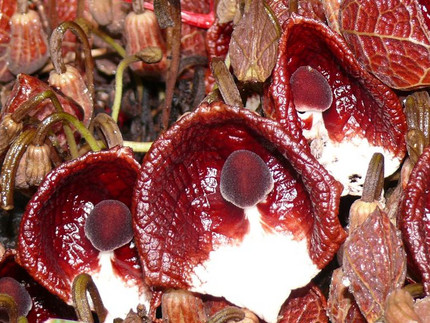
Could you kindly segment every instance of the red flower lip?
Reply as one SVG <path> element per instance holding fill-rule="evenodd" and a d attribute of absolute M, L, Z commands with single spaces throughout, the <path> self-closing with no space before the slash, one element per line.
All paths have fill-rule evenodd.
<path fill-rule="evenodd" d="M 430 196 L 429 192 L 430 186 L 430 148 L 426 148 L 415 165 L 410 175 L 408 183 L 406 187 L 399 215 L 400 215 L 399 224 L 403 237 L 408 256 L 412 266 L 412 272 L 417 272 L 421 277 L 426 294 L 430 295 L 430 231 L 428 210 L 430 202 Z"/>
<path fill-rule="evenodd" d="M 137 183 L 132 208 L 134 218 L 135 240 L 141 257 L 147 285 L 161 288 L 183 288 L 206 294 L 225 297 L 232 302 L 250 309 L 269 322 L 275 320 L 280 308 L 290 292 L 279 286 L 287 286 L 292 290 L 291 281 L 302 286 L 330 261 L 345 237 L 345 233 L 338 221 L 337 210 L 342 188 L 301 144 L 294 141 L 278 123 L 244 109 L 234 108 L 218 102 L 202 105 L 194 112 L 184 116 L 155 142 L 145 157 Z M 247 150 L 258 155 L 265 163 L 273 178 L 273 190 L 255 206 L 243 209 L 224 200 L 220 191 L 220 173 L 227 158 L 237 150 Z M 261 284 L 269 287 L 269 295 L 264 295 L 259 289 Z M 288 250 L 287 240 L 298 248 L 293 252 Z M 217 258 L 220 266 L 214 270 L 212 261 Z M 220 254 L 220 250 L 231 252 L 230 256 Z M 245 294 L 252 294 L 255 299 L 246 299 Z M 266 269 L 264 277 L 256 273 Z M 282 244 L 272 243 L 279 238 Z M 265 304 L 265 299 L 270 299 L 270 304 Z M 232 283 L 227 288 L 224 282 Z M 293 268 L 300 268 L 297 273 Z"/>
<path fill-rule="evenodd" d="M 396 171 L 406 152 L 404 134 L 406 130 L 406 120 L 398 97 L 391 89 L 363 69 L 341 36 L 322 23 L 312 19 L 292 15 L 284 25 L 284 30 L 280 43 L 278 61 L 273 73 L 273 80 L 267 93 L 269 98 L 264 106 L 266 113 L 281 123 L 294 136 L 305 143 L 307 141 L 313 154 L 332 175 L 344 185 L 344 194 L 360 195 L 368 164 L 374 152 L 383 152 L 386 162 L 385 173 L 386 177 Z M 303 91 L 303 84 L 307 80 L 292 76 L 303 67 L 307 67 L 320 77 L 326 78 L 326 82 L 314 82 L 313 86 Z M 313 95 L 321 96 L 322 106 L 306 112 L 296 106 L 297 102 L 316 102 L 311 100 Z M 294 89 L 296 84 L 301 85 L 300 92 Z M 331 88 L 332 96 L 326 93 L 327 87 Z M 331 105 L 327 110 L 325 104 Z M 307 139 L 302 141 L 302 135 Z M 307 90 L 310 97 L 306 97 Z"/>
<path fill-rule="evenodd" d="M 133 157 L 131 149 L 115 147 L 107 151 L 92 152 L 62 165 L 50 172 L 28 204 L 22 219 L 18 241 L 18 253 L 20 261 L 32 277 L 51 292 L 70 304 L 72 303 L 71 289 L 74 278 L 81 273 L 88 273 L 93 277 L 105 306 L 112 315 L 125 316 L 132 307 L 147 301 L 146 288 L 143 283 L 143 277 L 136 250 L 133 241 L 108 253 L 97 250 L 86 237 L 84 229 L 87 217 L 95 205 L 104 200 L 119 200 L 130 208 L 133 189 L 140 167 Z M 121 287 L 128 295 L 121 294 Z"/>

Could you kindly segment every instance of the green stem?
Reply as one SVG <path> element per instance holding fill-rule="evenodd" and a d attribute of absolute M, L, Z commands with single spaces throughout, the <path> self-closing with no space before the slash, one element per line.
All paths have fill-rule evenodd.
<path fill-rule="evenodd" d="M 76 276 L 73 282 L 72 291 L 73 300 L 76 313 L 79 320 L 85 322 L 90 323 L 94 323 L 91 310 L 87 296 L 87 291 L 91 298 L 96 313 L 99 319 L 99 322 L 104 322 L 107 315 L 107 311 L 103 304 L 99 293 L 95 284 L 90 275 L 83 273 Z"/>
<path fill-rule="evenodd" d="M 104 32 L 100 30 L 94 26 L 89 22 L 83 18 L 79 18 L 74 21 L 78 24 L 84 29 L 87 29 L 105 42 L 115 50 L 122 58 L 126 58 L 126 50 L 117 42 L 114 39 Z"/>
<path fill-rule="evenodd" d="M 134 55 L 129 56 L 123 59 L 118 65 L 115 77 L 115 94 L 114 101 L 111 114 L 114 121 L 117 122 L 121 104 L 123 85 L 123 75 L 126 68 L 131 64 L 138 61 L 142 61 L 148 64 L 155 63 L 159 62 L 162 57 L 162 53 L 160 49 L 156 47 L 148 47 L 143 50 L 139 52 Z"/>
<path fill-rule="evenodd" d="M 58 98 L 55 93 L 51 90 L 46 90 L 32 97 L 20 106 L 13 112 L 12 116 L 13 120 L 17 122 L 21 122 L 25 116 L 42 102 L 46 99 L 50 99 L 54 107 L 57 112 L 64 112 L 64 110 L 60 103 Z M 71 157 L 73 159 L 78 157 L 78 151 L 76 142 L 74 137 L 73 132 L 68 125 L 64 125 L 64 130 L 69 148 Z"/>
<path fill-rule="evenodd" d="M 139 152 L 143 153 L 148 152 L 153 143 L 154 142 L 138 142 L 128 141 L 124 141 L 123 144 L 123 146 L 131 147 L 134 152 Z"/>
<path fill-rule="evenodd" d="M 371 161 L 370 161 L 365 180 L 363 187 L 363 192 L 361 198 L 362 201 L 371 203 L 380 199 L 382 193 L 384 181 L 384 156 L 380 153 L 375 153 L 372 157 Z"/>
<path fill-rule="evenodd" d="M 219 311 L 209 318 L 206 323 L 224 323 L 232 321 L 240 321 L 244 319 L 245 317 L 245 312 L 239 308 L 232 306 L 228 306 Z"/>
<path fill-rule="evenodd" d="M 35 145 L 42 145 L 45 141 L 45 139 L 51 127 L 58 122 L 66 122 L 73 126 L 82 136 L 86 141 L 90 147 L 94 151 L 99 151 L 100 148 L 96 140 L 90 132 L 77 118 L 70 114 L 63 112 L 58 112 L 50 115 L 43 120 L 38 127 L 34 142 Z"/>
<path fill-rule="evenodd" d="M 13 202 L 14 198 L 14 186 L 17 169 L 22 156 L 28 146 L 32 141 L 35 135 L 36 130 L 31 128 L 22 132 L 15 140 L 10 147 L 5 157 L 1 171 L 0 180 L 2 184 L 1 191 L 1 208 L 5 210 L 10 210 L 14 208 Z"/>
<path fill-rule="evenodd" d="M 83 45 L 83 49 L 85 56 L 85 72 L 87 79 L 87 85 L 91 98 L 94 103 L 95 97 L 94 74 L 94 62 L 91 53 L 91 48 L 87 36 L 82 28 L 76 23 L 72 21 L 65 21 L 55 28 L 51 35 L 50 42 L 50 47 L 51 59 L 54 66 L 55 70 L 58 74 L 62 74 L 66 72 L 66 68 L 62 57 L 62 53 L 61 48 L 64 35 L 68 30 L 72 31 L 77 37 Z"/>

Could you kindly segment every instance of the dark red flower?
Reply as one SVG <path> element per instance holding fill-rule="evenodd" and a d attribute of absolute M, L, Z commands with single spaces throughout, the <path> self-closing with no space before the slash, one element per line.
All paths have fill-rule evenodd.
<path fill-rule="evenodd" d="M 342 188 L 303 146 L 298 143 L 277 123 L 244 109 L 235 108 L 218 102 L 211 104 L 203 104 L 194 112 L 184 116 L 155 142 L 145 157 L 136 188 L 132 210 L 134 217 L 136 243 L 141 257 L 147 284 L 159 288 L 177 287 L 215 296 L 222 296 L 236 305 L 246 307 L 269 322 L 274 322 L 282 305 L 292 289 L 306 285 L 313 276 L 331 260 L 346 235 L 337 219 L 337 209 Z M 254 205 L 241 208 L 227 201 L 220 189 L 226 159 L 238 150 L 248 151 L 249 155 L 242 159 L 243 166 L 253 154 L 265 164 L 261 169 L 268 169 L 273 179 L 272 190 Z M 243 174 L 225 185 L 236 185 L 246 197 L 247 181 L 238 180 Z M 242 173 L 247 167 L 241 167 L 239 162 L 235 172 Z M 261 168 L 252 168 L 250 178 Z"/>
<path fill-rule="evenodd" d="M 272 76 L 272 82 L 268 91 L 268 97 L 263 107 L 268 115 L 277 120 L 298 140 L 309 144 L 312 153 L 327 170 L 344 185 L 344 194 L 360 195 L 368 164 L 374 152 L 384 153 L 385 161 L 385 176 L 391 175 L 397 169 L 405 154 L 406 149 L 404 135 L 406 128 L 405 117 L 398 97 L 394 92 L 362 68 L 341 36 L 322 23 L 312 19 L 292 15 L 284 25 L 284 30 L 280 43 L 278 61 Z M 303 85 L 296 87 L 302 91 L 295 90 L 295 84 L 305 84 L 307 74 L 318 75 L 321 82 L 307 83 L 303 92 Z M 310 99 L 321 97 L 327 98 L 318 102 L 324 102 L 330 107 L 325 111 L 326 106 L 315 106 Z M 332 94 L 327 96 L 327 88 Z M 308 73 L 295 73 L 300 70 Z"/>
<path fill-rule="evenodd" d="M 72 161 L 63 164 L 49 173 L 29 203 L 23 216 L 20 228 L 18 250 L 19 258 L 22 265 L 36 281 L 69 304 L 72 303 L 71 289 L 74 278 L 81 273 L 90 273 L 98 288 L 102 299 L 112 318 L 119 316 L 124 318 L 130 309 L 147 301 L 147 290 L 144 285 L 142 273 L 136 249 L 133 241 L 112 251 L 101 252 L 94 247 L 86 236 L 85 227 L 86 220 L 93 209 L 99 202 L 107 200 L 118 200 L 130 208 L 133 189 L 140 167 L 133 157 L 130 149 L 115 147 L 107 151 L 92 152 Z"/>
<path fill-rule="evenodd" d="M 32 303 L 31 309 L 27 316 L 28 322 L 41 323 L 50 318 L 77 319 L 73 307 L 69 306 L 57 297 L 50 293 L 43 287 L 34 280 L 16 260 L 15 250 L 8 250 L 0 261 L 0 278 L 9 277 L 15 280 L 19 283 L 23 285 L 31 297 Z"/>

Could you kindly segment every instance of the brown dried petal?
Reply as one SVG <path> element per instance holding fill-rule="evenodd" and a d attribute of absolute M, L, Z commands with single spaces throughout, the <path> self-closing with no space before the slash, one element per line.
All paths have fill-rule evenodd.
<path fill-rule="evenodd" d="M 312 283 L 304 287 L 293 291 L 288 299 L 281 309 L 278 323 L 298 323 L 317 322 L 324 323 L 329 321 L 326 313 L 327 306 L 327 302 L 325 297 L 317 286 Z"/>
<path fill-rule="evenodd" d="M 423 322 L 414 310 L 414 302 L 412 297 L 409 292 L 401 289 L 397 289 L 390 294 L 387 298 L 385 308 L 385 319 L 386 323 L 423 323 Z"/>
<path fill-rule="evenodd" d="M 428 69 L 430 58 L 430 35 L 417 0 L 375 1 L 369 0 L 363 1 L 347 0 L 342 3 L 340 11 L 340 18 L 341 32 L 355 54 L 364 66 L 383 82 L 393 88 L 406 90 L 430 85 L 430 74 Z"/>
<path fill-rule="evenodd" d="M 184 323 L 201 323 L 206 321 L 206 315 L 204 310 L 204 306 L 203 302 L 201 298 L 195 295 L 190 292 L 183 290 L 172 290 L 174 289 L 164 292 L 162 298 L 162 314 L 163 320 L 167 322 Z"/>
<path fill-rule="evenodd" d="M 12 73 L 17 74 L 21 73 L 32 74 L 43 66 L 46 62 L 49 56 L 47 36 L 43 29 L 39 16 L 35 10 L 29 10 L 26 14 L 15 13 L 12 17 L 10 22 L 11 26 L 10 42 L 9 44 L 8 59 L 9 69 Z"/>
<path fill-rule="evenodd" d="M 275 65 L 277 56 L 279 33 L 277 24 L 265 9 L 263 0 L 252 1 L 249 9 L 235 27 L 233 31 L 229 49 L 230 60 L 235 74 L 240 81 L 264 82 L 270 75 Z M 254 27 L 259 25 L 259 29 Z"/>
<path fill-rule="evenodd" d="M 360 312 L 353 296 L 348 290 L 348 286 L 344 284 L 348 281 L 347 280 L 344 275 L 342 268 L 338 268 L 333 272 L 332 277 L 328 299 L 327 313 L 332 323 L 333 322 L 337 322 L 341 323 L 352 322 L 357 323 L 366 322 L 365 318 L 362 316 Z"/>
<path fill-rule="evenodd" d="M 376 209 L 359 228 L 351 232 L 344 245 L 343 268 L 345 275 L 350 281 L 349 289 L 354 296 L 363 314 L 369 322 L 373 322 L 382 317 L 384 310 L 385 299 L 392 291 L 402 286 L 404 282 L 406 273 L 406 258 L 401 239 L 400 233 L 390 221 L 387 215 L 383 212 Z"/>

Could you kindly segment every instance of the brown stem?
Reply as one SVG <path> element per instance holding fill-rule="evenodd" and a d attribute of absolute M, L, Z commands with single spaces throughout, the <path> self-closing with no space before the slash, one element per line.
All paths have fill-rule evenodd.
<path fill-rule="evenodd" d="M 61 49 L 64 36 L 65 32 L 69 30 L 74 33 L 83 45 L 83 49 L 85 56 L 85 72 L 87 79 L 87 86 L 92 100 L 94 101 L 95 97 L 94 78 L 93 72 L 94 70 L 94 62 L 91 53 L 91 48 L 89 44 L 87 36 L 81 27 L 77 23 L 70 21 L 65 21 L 55 28 L 51 35 L 50 42 L 50 49 L 51 59 L 54 66 L 55 70 L 58 74 L 62 74 L 66 72 L 66 68 L 62 57 L 62 53 Z"/>
<path fill-rule="evenodd" d="M 28 11 L 28 0 L 18 0 L 17 3 L 17 13 L 22 14 L 26 14 Z"/>
<path fill-rule="evenodd" d="M 289 13 L 290 15 L 294 13 L 297 14 L 298 12 L 298 0 L 289 0 Z"/>
<path fill-rule="evenodd" d="M 91 298 L 96 313 L 99 319 L 99 322 L 104 322 L 107 315 L 107 311 L 104 306 L 97 288 L 95 284 L 90 275 L 83 273 L 75 277 L 72 287 L 72 293 L 73 301 L 76 313 L 79 320 L 85 322 L 90 323 L 94 322 L 88 298 L 87 297 L 87 291 Z"/>
<path fill-rule="evenodd" d="M 375 153 L 372 157 L 368 168 L 365 180 L 363 187 L 363 192 L 361 198 L 362 201 L 371 203 L 380 199 L 382 193 L 384 181 L 384 156 L 380 153 Z"/>
<path fill-rule="evenodd" d="M 10 295 L 6 294 L 0 294 L 0 309 L 2 312 L 6 312 L 8 317 L 8 321 L 7 322 L 13 323 L 17 323 L 18 321 L 18 307 L 15 301 Z"/>
<path fill-rule="evenodd" d="M 166 57 L 171 58 L 167 74 L 165 103 L 163 111 L 162 120 L 163 128 L 168 129 L 175 84 L 179 70 L 180 58 L 181 36 L 182 23 L 181 20 L 181 6 L 179 0 L 169 0 L 168 2 L 169 4 L 165 10 L 169 10 L 170 15 L 173 19 L 174 25 L 168 29 L 168 43 L 168 53 L 171 53 Z"/>
<path fill-rule="evenodd" d="M 10 147 L 5 157 L 1 171 L 0 180 L 2 184 L 1 191 L 1 208 L 5 210 L 9 210 L 13 209 L 14 186 L 17 169 L 22 156 L 30 143 L 31 143 L 34 137 L 35 133 L 35 129 L 30 128 L 22 132 L 15 140 Z"/>
<path fill-rule="evenodd" d="M 144 7 L 144 1 L 142 0 L 133 0 L 132 3 L 132 9 L 135 14 L 143 14 L 145 10 Z"/>
<path fill-rule="evenodd" d="M 213 58 L 211 64 L 211 68 L 212 72 L 225 103 L 232 106 L 243 107 L 242 100 L 238 89 L 234 81 L 233 77 L 226 66 L 223 60 L 219 58 Z"/>
<path fill-rule="evenodd" d="M 206 323 L 224 323 L 234 321 L 240 321 L 244 319 L 245 317 L 245 312 L 239 308 L 232 306 L 228 306 L 219 311 L 209 318 Z"/>
<path fill-rule="evenodd" d="M 107 114 L 103 113 L 99 113 L 92 121 L 89 128 L 90 132 L 94 133 L 94 129 L 99 132 L 99 137 L 104 139 L 105 144 L 109 148 L 116 146 L 123 146 L 123 139 L 119 128 L 116 122 Z"/>

